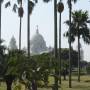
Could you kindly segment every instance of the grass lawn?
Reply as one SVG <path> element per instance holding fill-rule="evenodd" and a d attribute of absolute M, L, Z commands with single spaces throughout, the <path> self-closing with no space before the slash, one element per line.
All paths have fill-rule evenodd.
<path fill-rule="evenodd" d="M 6 90 L 6 86 L 4 82 L 0 83 L 0 90 Z"/>
<path fill-rule="evenodd" d="M 72 88 L 69 88 L 68 85 L 68 76 L 66 81 L 64 81 L 62 77 L 62 84 L 61 89 L 58 90 L 90 90 L 90 76 L 89 75 L 87 76 L 81 76 L 81 80 L 80 84 L 77 80 L 77 76 L 73 76 L 72 79 Z M 0 86 L 0 90 L 6 90 L 6 86 L 5 83 L 2 83 Z M 38 88 L 38 90 L 53 90 L 50 88 Z M 51 76 L 49 79 L 50 82 L 49 85 L 53 84 L 53 78 Z M 23 88 L 23 90 L 24 90 L 24 89 Z"/>
<path fill-rule="evenodd" d="M 68 81 L 64 81 L 62 82 L 62 86 L 61 90 L 90 90 L 90 76 L 81 76 L 81 81 L 79 82 L 77 81 L 77 77 L 73 77 L 72 80 L 72 88 L 70 88 L 72 89 L 68 88 Z"/>
<path fill-rule="evenodd" d="M 79 83 L 77 80 L 77 76 L 73 76 L 72 79 L 72 88 L 69 88 L 69 83 L 68 85 L 69 80 L 68 82 L 68 76 L 66 81 L 64 81 L 62 77 L 62 82 L 61 89 L 58 90 L 90 90 L 90 76 L 89 75 L 87 76 L 81 76 L 81 81 Z M 48 88 L 44 89 L 46 88 L 40 89 L 41 88 L 37 89 L 40 90 L 53 90 L 49 88 L 49 89 Z M 53 81 L 52 77 L 51 79 L 50 77 L 50 83 L 54 82 Z"/>

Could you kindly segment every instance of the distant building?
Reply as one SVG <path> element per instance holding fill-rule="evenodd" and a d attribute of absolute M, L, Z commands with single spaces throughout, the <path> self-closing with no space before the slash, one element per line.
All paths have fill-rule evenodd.
<path fill-rule="evenodd" d="M 33 36 L 30 42 L 31 52 L 31 54 L 40 54 L 46 52 L 48 52 L 48 47 L 47 49 L 46 43 L 43 37 L 39 32 L 38 27 L 34 36 Z"/>
<path fill-rule="evenodd" d="M 9 44 L 9 50 L 13 50 L 17 49 L 16 40 L 14 36 L 12 36 Z"/>

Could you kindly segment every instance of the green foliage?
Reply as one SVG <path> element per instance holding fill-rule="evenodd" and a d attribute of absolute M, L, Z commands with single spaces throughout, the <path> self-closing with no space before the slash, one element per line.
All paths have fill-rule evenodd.
<path fill-rule="evenodd" d="M 15 85 L 13 90 L 21 90 L 21 84 L 20 83 Z"/>
<path fill-rule="evenodd" d="M 3 40 L 1 40 L 0 43 L 0 76 L 4 75 L 3 74 L 5 61 L 6 57 L 5 52 L 6 47 L 2 44 L 3 42 Z"/>
<path fill-rule="evenodd" d="M 5 73 L 6 75 L 11 74 L 12 75 L 20 76 L 23 71 L 22 71 L 22 69 L 25 70 L 23 69 L 23 64 L 25 62 L 26 58 L 23 51 L 19 51 L 19 50 L 12 50 L 12 51 L 9 51 L 8 55 L 7 55 L 7 60 L 6 63 L 8 64 L 6 65 L 6 73 Z M 22 68 L 22 69 L 21 69 Z"/>
<path fill-rule="evenodd" d="M 88 67 L 86 69 L 88 74 L 90 74 L 90 66 L 86 66 Z"/>

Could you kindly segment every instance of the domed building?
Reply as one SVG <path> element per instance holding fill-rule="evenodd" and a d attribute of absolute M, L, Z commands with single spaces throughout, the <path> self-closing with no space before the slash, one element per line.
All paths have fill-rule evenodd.
<path fill-rule="evenodd" d="M 47 49 L 46 43 L 43 37 L 39 32 L 38 27 L 34 36 L 33 36 L 30 43 L 31 51 L 32 54 L 39 54 L 44 52 L 48 50 Z"/>

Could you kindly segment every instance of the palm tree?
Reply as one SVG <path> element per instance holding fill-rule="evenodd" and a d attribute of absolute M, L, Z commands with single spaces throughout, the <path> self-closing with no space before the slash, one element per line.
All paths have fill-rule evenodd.
<path fill-rule="evenodd" d="M 57 67 L 58 61 L 57 63 L 58 58 L 57 60 L 58 56 L 57 47 L 57 0 L 54 0 L 54 51 L 55 49 L 54 53 L 56 62 L 55 60 L 56 64 Z M 57 78 L 58 75 L 58 71 L 56 66 L 55 68 L 55 90 L 58 90 L 58 76 Z"/>
<path fill-rule="evenodd" d="M 38 3 L 37 2 L 37 0 L 36 0 L 34 4 L 34 2 L 28 0 L 28 9 L 27 13 L 28 11 L 27 18 L 27 43 L 28 53 L 28 57 L 30 57 L 30 16 L 32 13 L 35 3 Z"/>
<path fill-rule="evenodd" d="M 64 9 L 64 4 L 63 6 L 62 0 L 60 0 L 60 2 L 56 5 L 58 6 L 59 18 L 59 69 L 60 67 L 59 73 L 60 83 L 61 85 L 61 14 Z"/>
<path fill-rule="evenodd" d="M 72 3 L 71 2 L 73 1 L 75 3 L 78 1 L 76 0 L 67 0 L 69 11 L 69 18 L 70 22 L 69 27 L 69 86 L 71 89 L 71 17 L 72 7 Z"/>
<path fill-rule="evenodd" d="M 56 64 L 57 67 L 58 61 L 57 63 L 58 58 L 57 60 L 58 56 L 57 47 L 57 0 L 54 0 L 54 54 L 56 62 L 55 60 Z M 58 74 L 58 70 L 55 66 L 55 81 L 54 79 L 55 83 L 54 82 L 55 86 L 55 88 L 54 86 L 55 90 L 58 90 L 58 76 L 57 78 Z M 49 2 L 51 0 L 42 0 L 45 2 Z"/>
<path fill-rule="evenodd" d="M 21 50 L 21 31 L 22 23 L 23 11 L 24 13 L 22 5 L 22 0 L 18 0 L 18 4 L 20 4 L 20 7 L 18 9 L 18 14 L 20 18 L 20 24 L 19 37 L 19 50 Z"/>
<path fill-rule="evenodd" d="M 78 80 L 80 83 L 80 38 L 82 38 L 85 43 L 88 44 L 90 43 L 90 32 L 88 27 L 88 23 L 87 22 L 89 17 L 88 16 L 88 12 L 86 11 L 78 10 L 80 11 L 75 11 L 72 13 L 72 17 L 71 28 L 71 38 L 72 36 L 71 42 L 74 42 L 76 36 L 77 38 L 78 36 Z M 67 19 L 66 23 L 69 27 L 70 21 L 71 20 L 68 20 Z M 69 35 L 69 31 L 67 31 L 65 36 L 68 37 Z"/>
<path fill-rule="evenodd" d="M 17 0 L 18 4 L 18 5 L 16 4 L 15 2 L 13 6 L 13 10 L 15 13 L 18 9 L 18 15 L 20 18 L 20 23 L 19 36 L 19 50 L 21 50 L 21 33 L 22 21 L 23 13 L 24 13 L 22 5 L 22 0 Z M 5 8 L 6 8 L 11 5 L 11 2 L 9 1 L 5 4 Z M 20 6 L 19 8 L 18 6 L 19 4 Z"/>
<path fill-rule="evenodd" d="M 57 47 L 57 0 L 54 0 L 54 56 L 56 61 L 54 62 L 56 62 L 56 66 L 57 66 L 58 62 L 57 63 L 58 58 L 57 60 L 58 56 Z M 58 76 L 57 78 L 58 74 L 58 70 L 57 67 L 55 67 L 55 81 L 54 79 L 55 83 L 54 82 L 55 87 L 54 85 L 55 90 L 58 90 Z M 42 0 L 45 2 L 49 2 L 51 0 Z"/>

